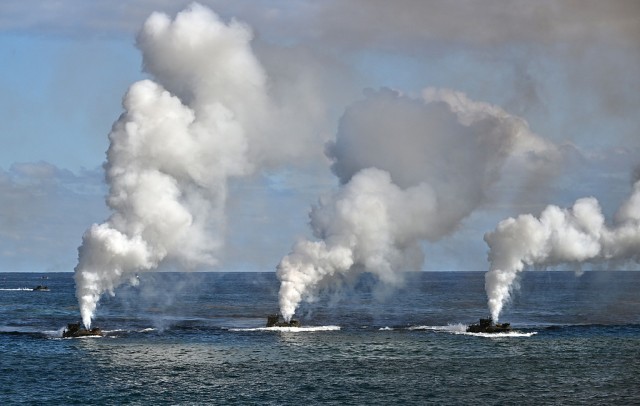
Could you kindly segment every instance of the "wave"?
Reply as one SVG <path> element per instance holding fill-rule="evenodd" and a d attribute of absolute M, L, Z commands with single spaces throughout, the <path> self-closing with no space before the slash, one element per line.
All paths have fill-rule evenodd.
<path fill-rule="evenodd" d="M 328 325 L 330 326 L 323 326 L 301 327 L 270 327 L 248 328 L 230 328 L 229 331 L 240 332 L 265 331 L 288 332 L 310 332 L 333 331 L 338 331 L 341 329 L 340 326 Z"/>
<path fill-rule="evenodd" d="M 14 335 L 19 336 L 24 336 L 36 338 L 62 338 L 64 327 L 57 330 L 42 330 L 34 327 L 26 326 L 0 326 L 0 334 Z"/>
<path fill-rule="evenodd" d="M 440 331 L 454 333 L 462 333 L 466 332 L 467 325 L 460 323 L 455 324 L 451 324 L 444 326 L 413 326 L 406 328 L 409 330 L 421 330 Z"/>
<path fill-rule="evenodd" d="M 37 329 L 31 327 L 17 326 L 0 326 L 0 334 L 13 334 L 18 335 L 22 334 L 27 335 L 36 335 L 43 334 L 45 333 Z"/>
<path fill-rule="evenodd" d="M 140 333 L 152 332 L 158 330 L 155 328 L 144 328 L 144 329 L 137 331 Z"/>

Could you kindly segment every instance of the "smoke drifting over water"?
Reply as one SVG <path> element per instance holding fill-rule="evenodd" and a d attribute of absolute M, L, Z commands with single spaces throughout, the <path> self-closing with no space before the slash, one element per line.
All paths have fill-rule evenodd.
<path fill-rule="evenodd" d="M 510 298 L 517 275 L 528 266 L 551 266 L 561 264 L 574 264 L 579 267 L 583 262 L 598 263 L 613 261 L 640 263 L 640 181 L 635 181 L 631 195 L 620 207 L 611 226 L 605 225 L 605 219 L 598 201 L 593 197 L 578 199 L 571 208 L 565 209 L 552 205 L 543 210 L 538 219 L 529 213 L 501 221 L 495 230 L 485 235 L 485 240 L 489 246 L 490 271 L 485 275 L 485 288 L 487 293 L 489 307 L 494 321 L 498 319 L 504 305 Z"/>
<path fill-rule="evenodd" d="M 294 245 L 292 252 L 283 258 L 276 270 L 281 283 L 279 299 L 281 312 L 288 321 L 302 300 L 312 301 L 319 291 L 337 281 L 362 272 L 371 272 L 383 283 L 393 286 L 402 285 L 404 271 L 419 269 L 425 259 L 420 245 L 423 240 L 436 241 L 454 231 L 464 219 L 485 201 L 492 186 L 499 180 L 501 167 L 510 159 L 534 172 L 557 162 L 560 155 L 555 146 L 541 139 L 530 131 L 525 121 L 489 104 L 473 101 L 461 93 L 446 89 L 427 89 L 420 100 L 389 90 L 368 93 L 365 99 L 350 106 L 342 116 L 336 140 L 327 147 L 327 154 L 333 161 L 332 169 L 340 181 L 340 188 L 332 194 L 321 199 L 312 209 L 310 215 L 312 231 L 318 241 L 300 241 Z"/>
<path fill-rule="evenodd" d="M 155 79 L 137 82 L 130 87 L 122 102 L 125 111 L 115 123 L 109 136 L 110 142 L 105 169 L 110 190 L 107 202 L 113 213 L 104 224 L 94 224 L 84 235 L 75 272 L 76 290 L 84 325 L 89 328 L 101 295 L 106 292 L 114 295 L 114 289 L 126 282 L 136 283 L 135 273 L 154 270 L 164 260 L 175 260 L 187 267 L 216 264 L 225 224 L 224 213 L 228 178 L 249 174 L 265 161 L 273 158 L 261 140 L 257 127 L 267 128 L 268 102 L 265 73 L 250 48 L 251 31 L 239 22 L 225 24 L 210 10 L 195 4 L 172 19 L 157 12 L 148 18 L 137 38 L 137 44 L 143 55 L 144 69 Z"/>
<path fill-rule="evenodd" d="M 615 7 L 577 7 L 546 2 L 541 6 L 505 8 L 500 1 L 469 9 L 428 2 L 406 2 L 400 6 L 382 2 L 327 2 L 318 7 L 258 6 L 216 1 L 225 16 L 244 9 L 244 16 L 262 31 L 257 55 L 251 47 L 252 31 L 236 20 L 226 23 L 210 10 L 195 4 L 172 19 L 157 12 L 147 19 L 136 40 L 150 79 L 133 84 L 122 101 L 125 111 L 113 126 L 105 170 L 110 189 L 108 202 L 113 214 L 102 224 L 92 226 L 84 235 L 76 270 L 77 292 L 84 324 L 89 327 L 100 296 L 135 278 L 135 273 L 153 270 L 166 261 L 176 261 L 185 267 L 210 266 L 221 260 L 229 180 L 285 164 L 315 161 L 323 149 L 313 144 L 335 130 L 330 116 L 353 100 L 354 88 L 384 84 L 415 90 L 418 83 L 454 84 L 479 97 L 510 106 L 536 104 L 548 89 L 551 114 L 539 117 L 550 126 L 536 125 L 548 134 L 580 134 L 591 127 L 575 117 L 591 116 L 611 99 L 610 110 L 620 115 L 625 131 L 633 126 L 630 113 L 637 104 L 637 81 L 626 71 L 637 62 L 635 4 L 623 2 Z M 561 155 L 555 146 L 532 133 L 524 120 L 492 105 L 471 100 L 463 94 L 449 89 L 426 89 L 420 97 L 404 95 L 391 90 L 371 91 L 343 113 L 335 140 L 325 148 L 340 187 L 317 202 L 310 214 L 313 239 L 298 242 L 278 266 L 281 313 L 290 318 L 302 300 L 311 300 L 324 288 L 367 271 L 389 286 L 403 284 L 403 271 L 419 269 L 425 260 L 422 245 L 453 234 L 472 213 L 489 202 L 505 203 L 496 184 L 506 172 L 511 179 L 525 173 L 533 185 L 558 167 Z M 117 22 L 133 18 L 133 11 L 119 7 Z M 511 61 L 540 61 L 540 66 L 523 62 L 509 73 Z M 414 71 L 405 78 L 390 78 L 398 70 Z M 378 24 L 393 6 L 396 18 Z M 507 73 L 519 86 L 500 83 Z M 434 62 L 433 69 L 424 70 L 424 62 Z M 565 85 L 563 77 L 577 82 Z M 571 122 L 570 132 L 561 126 Z"/>

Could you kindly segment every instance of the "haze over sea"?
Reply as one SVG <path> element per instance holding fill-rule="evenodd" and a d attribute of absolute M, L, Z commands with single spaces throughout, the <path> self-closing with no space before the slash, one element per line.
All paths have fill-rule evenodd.
<path fill-rule="evenodd" d="M 72 273 L 0 273 L 0 399 L 2 404 L 381 404 L 632 404 L 640 402 L 640 272 L 590 271 L 578 277 L 572 272 L 523 272 L 519 291 L 500 319 L 512 323 L 517 333 L 489 336 L 464 333 L 464 326 L 488 314 L 482 272 L 423 272 L 410 275 L 406 287 L 397 291 L 379 292 L 372 277 L 362 277 L 355 287 L 324 295 L 316 303 L 302 305 L 298 315 L 306 329 L 292 331 L 262 328 L 267 314 L 277 311 L 278 282 L 274 273 L 141 273 L 139 286 L 119 288 L 116 296 L 102 297 L 94 323 L 107 333 L 103 338 L 63 339 L 60 334 L 67 323 L 80 321 Z M 31 291 L 35 285 L 48 285 L 49 292 Z"/>

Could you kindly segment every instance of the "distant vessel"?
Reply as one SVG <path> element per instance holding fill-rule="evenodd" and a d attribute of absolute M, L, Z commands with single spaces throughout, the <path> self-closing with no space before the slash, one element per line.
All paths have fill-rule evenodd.
<path fill-rule="evenodd" d="M 80 323 L 70 323 L 67 327 L 63 332 L 63 338 L 72 338 L 92 336 L 102 336 L 103 334 L 100 328 L 94 327 L 93 329 L 89 330 L 81 327 Z"/>
<path fill-rule="evenodd" d="M 49 291 L 49 288 L 47 286 L 43 285 L 39 285 L 34 288 L 33 287 L 33 291 Z"/>
<path fill-rule="evenodd" d="M 497 333 L 510 332 L 512 329 L 509 323 L 494 323 L 491 317 L 485 319 L 481 318 L 478 324 L 472 324 L 466 328 L 466 332 L 479 333 Z"/>
<path fill-rule="evenodd" d="M 267 316 L 267 322 L 266 327 L 301 327 L 301 323 L 297 320 L 293 319 L 288 322 L 281 319 L 280 315 L 276 314 L 272 315 Z"/>

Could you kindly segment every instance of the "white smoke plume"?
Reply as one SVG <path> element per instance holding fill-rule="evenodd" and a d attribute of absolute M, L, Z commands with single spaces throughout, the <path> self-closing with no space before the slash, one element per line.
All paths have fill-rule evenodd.
<path fill-rule="evenodd" d="M 394 286 L 403 283 L 403 271 L 420 269 L 424 259 L 420 245 L 423 240 L 435 241 L 453 232 L 465 218 L 484 202 L 492 186 L 499 180 L 500 170 L 508 159 L 513 159 L 532 169 L 558 162 L 558 150 L 531 132 L 525 121 L 487 103 L 474 102 L 461 93 L 446 89 L 427 89 L 420 100 L 386 89 L 376 92 L 369 92 L 364 100 L 351 105 L 341 118 L 336 141 L 327 146 L 327 154 L 333 161 L 332 169 L 339 179 L 341 186 L 335 193 L 320 200 L 310 213 L 311 225 L 316 241 L 301 241 L 294 245 L 292 252 L 283 258 L 276 271 L 281 283 L 279 298 L 281 314 L 289 321 L 302 300 L 313 301 L 319 291 L 342 277 L 370 271 L 383 283 Z"/>
<path fill-rule="evenodd" d="M 114 295 L 114 289 L 127 281 L 136 282 L 135 273 L 154 270 L 162 261 L 178 261 L 187 267 L 216 264 L 225 224 L 224 215 L 228 178 L 249 174 L 264 162 L 272 160 L 277 150 L 269 148 L 258 130 L 261 126 L 266 131 L 269 106 L 265 72 L 251 50 L 252 33 L 248 27 L 235 21 L 225 25 L 210 9 L 194 4 L 171 20 L 166 14 L 155 13 L 147 19 L 137 38 L 137 44 L 143 55 L 144 68 L 154 79 L 137 82 L 130 87 L 123 101 L 124 112 L 115 123 L 109 136 L 110 144 L 105 165 L 106 177 L 110 188 L 107 203 L 114 213 L 103 224 L 91 226 L 84 235 L 75 272 L 76 292 L 84 325 L 89 329 L 101 295 L 106 292 Z"/>
<path fill-rule="evenodd" d="M 490 249 L 489 253 L 490 269 L 485 276 L 485 287 L 488 298 L 489 309 L 494 320 L 498 320 L 504 305 L 509 301 L 518 273 L 530 266 L 544 267 L 562 264 L 574 264 L 579 268 L 584 262 L 599 263 L 610 261 L 640 262 L 640 182 L 636 181 L 631 196 L 619 207 L 612 225 L 607 225 L 598 201 L 592 197 L 578 199 L 571 208 L 565 209 L 552 205 L 545 208 L 538 218 L 530 214 L 521 215 L 516 218 L 509 218 L 500 222 L 495 230 L 486 234 L 484 238 Z"/>

